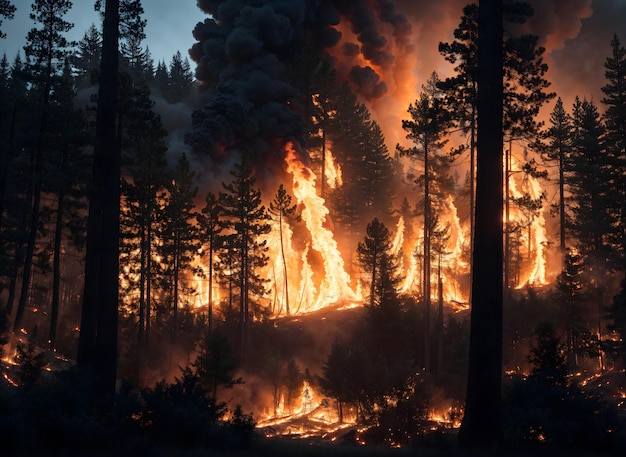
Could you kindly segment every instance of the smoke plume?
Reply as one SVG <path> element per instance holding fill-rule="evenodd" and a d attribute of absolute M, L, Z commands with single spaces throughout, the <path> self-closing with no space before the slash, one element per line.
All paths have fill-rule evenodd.
<path fill-rule="evenodd" d="M 297 54 L 308 48 L 329 56 L 341 81 L 348 81 L 382 127 L 390 149 L 403 139 L 401 123 L 409 103 L 413 102 L 431 73 L 435 71 L 444 79 L 453 69 L 438 53 L 438 42 L 451 41 L 467 0 L 395 0 L 198 0 L 198 7 L 211 16 L 198 24 L 193 31 L 196 41 L 189 53 L 197 64 L 196 76 L 204 89 L 200 106 L 193 114 L 192 127 L 185 139 L 195 151 L 210 155 L 212 162 L 221 163 L 232 148 L 253 150 L 258 160 L 267 165 L 282 162 L 277 152 L 287 139 L 304 144 L 302 111 L 297 109 L 298 90 L 286 82 L 286 75 Z M 622 29 L 626 8 L 625 2 L 581 0 L 530 0 L 536 13 L 519 31 L 540 35 L 540 45 L 546 47 L 545 58 L 550 67 L 547 77 L 553 83 L 551 88 L 568 103 L 576 95 L 600 99 L 604 73 L 602 65 L 608 55 L 611 36 Z"/>

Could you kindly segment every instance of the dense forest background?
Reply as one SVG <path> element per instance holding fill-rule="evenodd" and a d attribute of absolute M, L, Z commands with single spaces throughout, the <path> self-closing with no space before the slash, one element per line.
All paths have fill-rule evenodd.
<path fill-rule="evenodd" d="M 333 46 L 341 40 L 324 14 L 298 22 L 292 9 L 278 2 L 234 12 L 203 1 L 198 6 L 212 16 L 196 27 L 190 59 L 178 52 L 167 62 L 154 60 L 146 46 L 141 1 L 122 0 L 115 28 L 119 34 L 117 78 L 102 78 L 104 28 L 92 24 L 77 43 L 63 37 L 74 26 L 63 19 L 72 5 L 68 0 L 32 1 L 33 28 L 26 34 L 22 53 L 0 58 L 0 333 L 3 376 L 0 398 L 1 443 L 9 449 L 82 447 L 93 441 L 106 448 L 110 434 L 128 435 L 137 447 L 151 440 L 173 446 L 235 446 L 247 443 L 255 425 L 269 436 L 297 430 L 338 437 L 341 429 L 353 442 L 395 445 L 445 443 L 462 419 L 467 375 L 472 257 L 491 254 L 472 250 L 477 141 L 477 5 L 467 5 L 460 13 L 453 41 L 439 44 L 440 59 L 454 67 L 452 76 L 433 76 L 411 95 L 393 135 L 407 138 L 390 146 L 372 108 L 387 89 L 374 64 L 341 69 L 344 56 L 357 52 L 344 42 L 341 57 Z M 503 428 L 510 444 L 552 444 L 568 448 L 614 450 L 625 444 L 626 284 L 626 49 L 615 34 L 606 61 L 602 100 L 578 99 L 569 107 L 551 89 L 539 36 L 524 33 L 523 24 L 534 12 L 526 2 L 505 2 L 504 81 L 504 247 Z M 107 228 L 119 234 L 118 287 L 108 289 L 118 304 L 115 393 L 89 389 L 95 381 L 75 367 L 85 333 L 85 268 L 98 166 L 101 132 L 102 84 L 114 80 L 115 107 L 109 149 L 119 152 L 119 224 Z M 388 12 L 368 11 L 393 30 L 396 44 L 408 41 L 410 25 L 390 4 Z M 353 25 L 352 33 L 366 35 L 358 12 L 333 1 L 333 14 Z M 385 68 L 385 49 L 362 39 L 362 52 Z M 0 19 L 10 20 L 16 8 L 10 1 L 0 0 Z"/>

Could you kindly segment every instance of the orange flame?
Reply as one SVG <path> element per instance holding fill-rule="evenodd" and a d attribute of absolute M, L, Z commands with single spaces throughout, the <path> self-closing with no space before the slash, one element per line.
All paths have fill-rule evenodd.
<path fill-rule="evenodd" d="M 315 302 L 306 307 L 310 311 L 317 310 L 329 304 L 344 300 L 351 301 L 360 301 L 361 297 L 350 287 L 351 279 L 344 269 L 344 262 L 332 233 L 324 224 L 329 212 L 325 205 L 324 199 L 317 195 L 315 186 L 316 180 L 315 174 L 301 162 L 297 155 L 293 144 L 289 143 L 286 148 L 286 157 L 287 171 L 293 176 L 293 191 L 298 203 L 303 206 L 302 217 L 311 235 L 311 247 L 322 255 L 325 274 L 319 289 L 319 293 Z"/>

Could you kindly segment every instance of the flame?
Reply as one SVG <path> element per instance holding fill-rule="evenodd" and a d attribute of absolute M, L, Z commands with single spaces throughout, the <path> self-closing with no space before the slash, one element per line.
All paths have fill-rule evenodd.
<path fill-rule="evenodd" d="M 442 206 L 440 217 L 440 225 L 447 228 L 447 240 L 441 254 L 441 269 L 444 300 L 448 302 L 467 303 L 468 299 L 466 288 L 462 287 L 459 281 L 461 275 L 469 273 L 470 265 L 464 253 L 468 248 L 469 237 L 468 228 L 462 226 L 453 198 L 449 196 Z M 409 242 L 410 250 L 409 264 L 403 272 L 404 280 L 401 285 L 400 289 L 402 293 L 414 293 L 420 291 L 422 284 L 421 274 L 423 259 L 423 233 L 420 229 L 416 238 Z M 398 222 L 393 244 L 394 252 L 398 253 L 405 237 L 406 228 L 402 218 Z M 431 253 L 431 284 L 438 284 L 438 270 L 439 254 L 433 251 Z M 437 295 L 437 287 L 431 287 L 433 300 Z"/>
<path fill-rule="evenodd" d="M 342 169 L 341 169 L 340 165 L 336 163 L 330 147 L 327 146 L 325 154 L 325 165 L 326 179 L 327 183 L 330 188 L 334 189 L 343 185 Z"/>
<path fill-rule="evenodd" d="M 317 310 L 329 304 L 344 300 L 349 301 L 358 301 L 362 299 L 350 286 L 351 278 L 345 271 L 344 262 L 332 233 L 324 224 L 329 212 L 325 205 L 324 199 L 317 195 L 315 186 L 316 180 L 315 174 L 301 162 L 297 155 L 293 144 L 289 143 L 286 148 L 286 157 L 287 171 L 293 176 L 293 191 L 298 203 L 303 206 L 302 217 L 311 235 L 311 247 L 322 255 L 325 274 L 319 289 L 319 293 L 315 302 L 307 306 L 307 310 Z"/>
<path fill-rule="evenodd" d="M 526 214 L 514 204 L 510 204 L 510 224 L 518 223 L 524 228 L 520 234 L 520 243 L 526 247 L 526 262 L 521 266 L 515 287 L 519 289 L 528 285 L 544 285 L 548 283 L 546 276 L 546 248 L 548 241 L 547 237 L 545 213 L 545 204 L 534 214 Z M 512 174 L 509 181 L 510 197 L 519 198 L 527 194 L 533 199 L 540 199 L 543 190 L 538 180 L 532 176 L 524 174 L 523 179 L 518 179 Z M 513 174 L 520 170 L 512 170 Z"/>

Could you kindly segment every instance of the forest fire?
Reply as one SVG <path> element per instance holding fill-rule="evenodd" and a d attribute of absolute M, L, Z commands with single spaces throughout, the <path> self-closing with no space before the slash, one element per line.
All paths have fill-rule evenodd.
<path fill-rule="evenodd" d="M 286 158 L 287 170 L 293 177 L 293 191 L 297 201 L 303 205 L 302 216 L 311 236 L 311 247 L 322 255 L 324 270 L 324 276 L 319 288 L 318 295 L 313 303 L 309 303 L 305 310 L 310 311 L 316 310 L 326 305 L 340 301 L 360 301 L 360 297 L 350 284 L 351 280 L 344 268 L 344 262 L 332 233 L 325 225 L 329 211 L 326 207 L 323 199 L 318 196 L 315 185 L 316 177 L 298 158 L 293 143 L 286 147 Z M 305 283 L 304 287 L 311 287 Z"/>
<path fill-rule="evenodd" d="M 144 41 L 141 1 L 97 2 L 110 14 L 100 30 L 95 25 L 78 45 L 59 38 L 73 26 L 55 21 L 67 12 L 72 2 L 32 0 L 58 9 L 33 8 L 34 26 L 60 27 L 46 47 L 41 33 L 29 33 L 14 63 L 0 61 L 0 300 L 0 398 L 14 449 L 62 451 L 118 436 L 134 448 L 176 448 L 255 445 L 260 436 L 289 440 L 414 448 L 462 435 L 467 424 L 485 433 L 484 413 L 491 415 L 492 446 L 502 436 L 512 437 L 515 446 L 562 446 L 567 449 L 619 448 L 626 440 L 626 312 L 626 210 L 623 115 L 626 51 L 615 34 L 607 60 L 593 67 L 607 79 L 593 88 L 604 109 L 559 81 L 574 66 L 565 64 L 553 77 L 547 67 L 592 18 L 591 0 L 581 0 L 565 14 L 559 1 L 532 0 L 511 17 L 490 4 L 486 11 L 506 20 L 507 34 L 485 39 L 478 5 L 461 1 L 342 0 L 198 0 L 199 16 L 189 53 L 196 71 L 181 54 L 156 66 Z M 12 0 L 3 0 L 0 24 L 13 20 Z M 564 108 L 551 86 L 576 102 Z M 503 57 L 493 69 L 477 56 Z M 497 90 L 493 100 L 484 100 L 484 87 Z M 606 13 L 610 1 L 593 6 Z"/>

